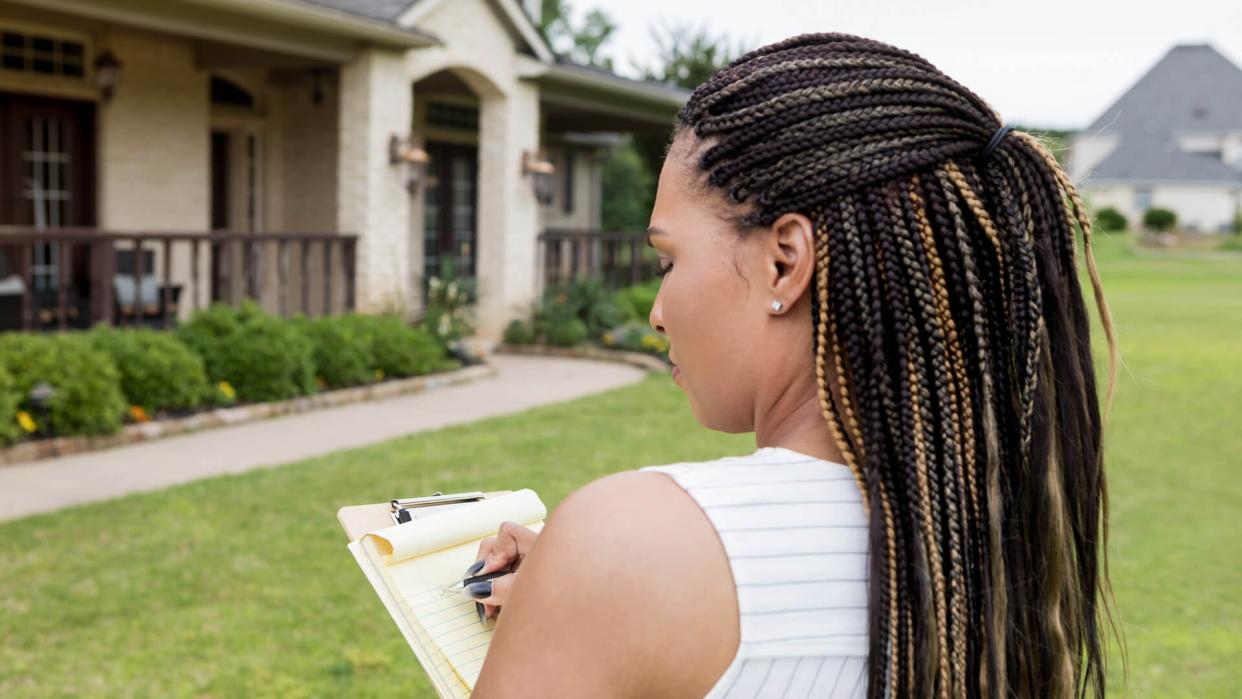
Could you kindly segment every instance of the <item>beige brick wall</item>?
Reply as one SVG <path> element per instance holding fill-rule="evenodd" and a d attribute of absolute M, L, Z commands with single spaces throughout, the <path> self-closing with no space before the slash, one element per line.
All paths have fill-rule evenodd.
<path fill-rule="evenodd" d="M 439 4 L 418 25 L 445 39 L 446 46 L 408 52 L 407 73 L 411 83 L 444 69 L 452 70 L 472 88 L 480 100 L 477 272 L 480 286 L 479 335 L 486 340 L 499 340 L 506 322 L 522 312 L 522 308 L 533 300 L 536 291 L 535 262 L 536 238 L 539 228 L 538 208 L 528 176 L 521 175 L 521 152 L 539 147 L 539 113 L 538 88 L 531 82 L 517 79 L 517 52 L 508 49 L 515 41 L 485 0 L 458 0 Z M 418 243 L 411 256 L 416 277 L 411 288 L 421 288 L 422 218 L 411 220 L 408 236 Z"/>

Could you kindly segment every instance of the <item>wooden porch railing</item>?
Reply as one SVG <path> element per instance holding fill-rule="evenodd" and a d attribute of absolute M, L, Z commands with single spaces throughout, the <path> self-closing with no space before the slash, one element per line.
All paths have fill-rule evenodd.
<path fill-rule="evenodd" d="M 655 251 L 646 246 L 644 232 L 616 232 L 549 229 L 540 234 L 539 239 L 544 272 L 543 277 L 544 288 L 569 282 L 574 279 L 600 279 L 608 288 L 618 288 L 637 284 L 654 278 L 659 265 Z"/>
<path fill-rule="evenodd" d="M 336 233 L 156 232 L 123 232 L 75 227 L 44 229 L 16 226 L 0 226 L 0 253 L 7 268 L 0 271 L 0 329 L 61 329 L 90 326 L 101 320 L 114 325 L 172 326 L 187 300 L 180 296 L 188 281 L 188 307 L 190 311 L 218 301 L 236 304 L 243 298 L 264 299 L 266 284 L 276 283 L 274 313 L 287 316 L 295 312 L 312 313 L 312 302 L 321 293 L 318 313 L 354 310 L 357 236 Z M 189 254 L 188 279 L 173 277 L 178 253 Z M 296 256 L 300 286 L 296 309 L 291 299 L 291 266 Z M 153 278 L 157 285 L 155 302 L 143 292 L 152 290 L 145 280 Z M 269 273 L 268 254 L 276 254 L 274 281 Z M 154 262 L 154 250 L 162 251 L 158 271 Z M 317 250 L 319 270 L 312 269 L 312 258 Z M 121 289 L 129 289 L 128 299 L 116 298 Z M 204 254 L 207 262 L 206 280 L 201 269 Z"/>

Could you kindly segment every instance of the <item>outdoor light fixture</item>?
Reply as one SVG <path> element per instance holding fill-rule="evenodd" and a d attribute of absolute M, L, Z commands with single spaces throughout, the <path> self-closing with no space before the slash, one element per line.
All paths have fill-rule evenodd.
<path fill-rule="evenodd" d="M 110 102 L 120 78 L 121 64 L 110 51 L 106 50 L 97 56 L 94 62 L 95 78 L 95 83 L 105 104 Z"/>
<path fill-rule="evenodd" d="M 524 150 L 522 158 L 522 173 L 531 175 L 535 196 L 541 204 L 546 205 L 551 204 L 553 193 L 553 176 L 556 167 L 549 161 L 543 158 L 540 154 Z"/>
<path fill-rule="evenodd" d="M 408 192 L 414 194 L 424 178 L 430 161 L 430 155 L 422 148 L 417 146 L 412 135 L 401 137 L 396 134 L 392 134 L 389 143 L 390 164 L 404 164 L 406 168 L 406 180 L 405 185 Z"/>

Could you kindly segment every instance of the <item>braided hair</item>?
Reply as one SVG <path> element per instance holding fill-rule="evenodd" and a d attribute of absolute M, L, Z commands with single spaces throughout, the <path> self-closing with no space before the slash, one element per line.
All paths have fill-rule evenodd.
<path fill-rule="evenodd" d="M 986 102 L 917 55 L 875 40 L 835 32 L 797 35 L 741 55 L 697 87 L 675 119 L 673 141 L 691 131 L 703 145 L 694 151 L 701 184 L 727 198 L 738 236 L 769 225 L 785 212 L 802 212 L 814 224 L 816 268 L 811 285 L 814 359 L 821 410 L 862 492 L 870 523 L 869 697 L 1061 697 L 1105 694 L 1103 616 L 1112 624 L 1107 567 L 1107 492 L 1102 457 L 1102 426 L 1090 342 L 1089 318 L 1078 283 L 1075 226 L 1081 231 L 1089 276 L 1110 352 L 1105 416 L 1111 403 L 1119 356 L 1091 247 L 1092 224 L 1072 183 L 1041 140 L 1023 131 L 1010 131 L 985 161 L 978 156 L 1003 122 Z M 833 361 L 835 397 L 829 387 L 828 361 Z"/>

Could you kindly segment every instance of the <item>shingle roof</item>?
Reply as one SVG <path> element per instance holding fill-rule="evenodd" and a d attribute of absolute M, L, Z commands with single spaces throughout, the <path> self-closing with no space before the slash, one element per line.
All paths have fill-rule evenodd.
<path fill-rule="evenodd" d="M 1242 130 L 1242 70 L 1208 44 L 1189 44 L 1175 46 L 1135 84 L 1085 130 L 1090 134 L 1135 131 L 1167 133 L 1176 130 Z"/>
<path fill-rule="evenodd" d="M 1092 179 L 1221 182 L 1234 182 L 1242 184 L 1242 171 L 1229 166 L 1217 157 L 1184 151 L 1175 144 L 1170 137 L 1134 131 L 1123 135 L 1119 144 L 1108 156 L 1093 168 Z"/>
<path fill-rule="evenodd" d="M 1177 45 L 1083 131 L 1086 135 L 1115 134 L 1120 138 L 1116 148 L 1092 169 L 1092 179 L 1222 182 L 1242 182 L 1242 171 L 1226 164 L 1218 157 L 1184 151 L 1175 143 L 1175 133 L 1181 131 L 1242 131 L 1242 70 L 1208 44 Z"/>
<path fill-rule="evenodd" d="M 370 19 L 393 23 L 403 14 L 406 9 L 414 4 L 419 0 L 299 0 L 302 2 L 329 8 Z"/>

